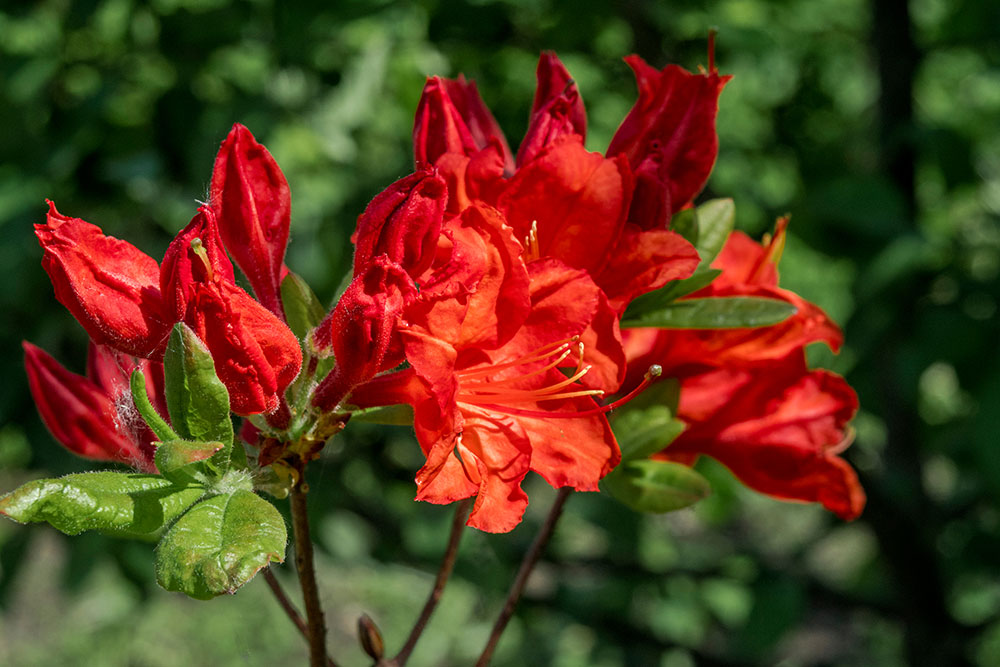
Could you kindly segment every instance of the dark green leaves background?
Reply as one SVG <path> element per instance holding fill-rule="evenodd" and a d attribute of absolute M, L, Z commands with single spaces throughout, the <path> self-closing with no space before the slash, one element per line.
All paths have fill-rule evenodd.
<path fill-rule="evenodd" d="M 814 359 L 846 374 L 862 396 L 857 441 L 848 456 L 861 472 L 871 501 L 861 521 L 844 525 L 816 508 L 782 504 L 747 493 L 716 465 L 701 466 L 715 493 L 692 509 L 657 517 L 637 517 L 604 496 L 576 496 L 497 656 L 497 665 L 919 665 L 1000 663 L 1000 455 L 1000 356 L 1000 276 L 1000 8 L 986 0 L 652 1 L 297 2 L 214 0 L 50 0 L 1 5 L 0 25 L 0 263 L 9 279 L 0 296 L 0 490 L 92 467 L 58 449 L 33 413 L 21 364 L 20 339 L 37 342 L 76 372 L 84 369 L 85 335 L 53 298 L 30 227 L 44 216 L 45 198 L 158 256 L 206 195 L 213 155 L 234 120 L 243 122 L 271 149 L 292 184 L 293 224 L 288 263 L 328 302 L 351 258 L 348 232 L 369 198 L 410 169 L 408 131 L 425 75 L 471 75 L 515 145 L 526 125 L 539 49 L 557 49 L 580 84 L 590 117 L 589 147 L 602 151 L 634 98 L 633 79 L 620 57 L 635 51 L 654 64 L 704 65 L 707 29 L 717 25 L 719 69 L 736 75 L 721 97 L 719 161 L 704 197 L 733 197 L 737 226 L 759 237 L 780 214 L 793 214 L 782 270 L 785 284 L 817 302 L 846 327 L 847 345 L 838 359 L 819 349 Z M 24 527 L 0 521 L 0 664 L 82 664 L 100 653 L 103 664 L 272 664 L 305 656 L 299 639 L 258 580 L 234 597 L 202 604 L 159 590 L 152 581 L 152 546 L 87 534 L 69 539 L 47 527 Z M 353 423 L 316 466 L 310 481 L 324 599 L 330 605 L 331 645 L 344 665 L 366 664 L 351 638 L 357 614 L 365 610 L 379 622 L 393 651 L 418 610 L 446 536 L 451 510 L 412 502 L 412 476 L 422 460 L 408 430 Z M 411 665 L 467 665 L 481 646 L 516 563 L 553 494 L 533 482 L 527 522 L 510 536 L 467 535 L 444 605 L 415 652 Z"/>

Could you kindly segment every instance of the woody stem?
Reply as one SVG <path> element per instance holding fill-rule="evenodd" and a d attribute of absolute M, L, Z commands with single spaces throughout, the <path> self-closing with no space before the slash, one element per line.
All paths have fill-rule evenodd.
<path fill-rule="evenodd" d="M 300 583 L 302 589 L 307 621 L 307 637 L 310 649 L 310 667 L 325 667 L 327 663 L 325 640 L 326 629 L 316 581 L 313 557 L 313 547 L 310 536 L 306 495 L 308 488 L 303 477 L 291 490 L 290 495 L 293 532 L 295 543 L 296 565 Z"/>
<path fill-rule="evenodd" d="M 512 615 L 531 573 L 545 549 L 561 514 L 565 503 L 573 491 L 569 486 L 560 489 L 547 517 L 522 561 L 519 571 L 509 591 L 503 608 L 494 625 L 487 643 L 475 667 L 488 667 L 496 646 Z"/>
<path fill-rule="evenodd" d="M 393 667 L 403 667 L 407 661 L 442 596 L 443 592 L 454 566 L 463 529 L 471 504 L 471 499 L 465 499 L 459 503 L 453 518 L 449 540 L 432 590 L 405 644 L 396 656 L 384 664 Z"/>
<path fill-rule="evenodd" d="M 270 567 L 263 569 L 263 576 L 279 604 L 304 638 L 309 639 L 309 630 L 305 621 L 287 595 Z M 337 667 L 336 663 L 331 659 L 327 659 L 326 667 Z"/>

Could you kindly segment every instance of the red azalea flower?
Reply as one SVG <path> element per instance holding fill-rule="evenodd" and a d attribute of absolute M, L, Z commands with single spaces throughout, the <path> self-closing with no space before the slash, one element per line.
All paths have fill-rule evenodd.
<path fill-rule="evenodd" d="M 774 234 L 766 244 L 759 244 L 740 231 L 733 231 L 711 267 L 723 271 L 710 285 L 684 298 L 748 296 L 782 300 L 795 306 L 798 312 L 781 323 L 766 327 L 751 328 L 690 330 L 630 329 L 623 336 L 630 363 L 628 386 L 638 383 L 643 369 L 654 363 L 662 365 L 667 375 L 710 367 L 762 365 L 785 357 L 793 351 L 815 342 L 824 342 L 835 352 L 839 350 L 843 337 L 840 330 L 821 309 L 793 292 L 779 287 L 777 266 L 785 240 L 787 218 L 777 222 Z"/>
<path fill-rule="evenodd" d="M 655 457 L 690 463 L 700 455 L 711 456 L 727 467 L 749 488 L 782 499 L 819 503 L 845 520 L 857 518 L 865 505 L 865 496 L 852 467 L 838 455 L 850 444 L 851 437 L 846 426 L 858 408 L 856 394 L 840 376 L 822 370 L 808 371 L 801 351 L 794 351 L 785 358 L 773 361 L 765 367 L 744 370 L 724 368 L 682 378 L 678 415 L 687 425 L 687 429 L 663 452 Z"/>
<path fill-rule="evenodd" d="M 826 371 L 807 371 L 804 349 L 808 343 L 824 341 L 836 351 L 842 342 L 841 330 L 816 306 L 778 285 L 777 264 L 784 242 L 787 219 L 779 221 L 773 238 L 761 245 L 740 232 L 733 232 L 712 266 L 723 271 L 711 284 L 690 297 L 756 296 L 779 299 L 795 305 L 798 312 L 783 322 L 768 327 L 717 330 L 631 329 L 624 336 L 630 370 L 625 387 L 639 382 L 639 370 L 653 363 L 663 365 L 664 375 L 681 379 L 679 416 L 689 428 L 658 456 L 689 463 L 703 453 L 722 462 L 747 486 L 778 498 L 818 502 L 845 519 L 857 518 L 864 504 L 864 494 L 851 467 L 837 456 L 850 442 L 846 425 L 857 410 L 857 397 L 842 378 Z"/>
<path fill-rule="evenodd" d="M 597 373 L 586 363 L 588 345 L 593 345 L 605 368 L 622 363 L 616 317 L 599 289 L 585 272 L 551 259 L 523 262 L 521 247 L 497 210 L 476 204 L 446 223 L 440 241 L 437 261 L 420 280 L 421 293 L 403 312 L 399 333 L 410 369 L 378 377 L 354 390 L 350 401 L 360 406 L 408 403 L 414 407 L 417 436 L 428 462 L 417 474 L 418 499 L 443 504 L 475 495 L 477 499 L 467 524 L 493 533 L 511 530 L 520 520 L 528 500 L 519 485 L 529 469 L 539 473 L 554 486 L 571 486 L 579 490 L 596 490 L 598 482 L 620 459 L 615 438 L 593 396 L 618 388 L 620 371 Z M 560 367 L 573 368 L 567 376 Z"/>
<path fill-rule="evenodd" d="M 43 422 L 56 440 L 67 449 L 80 456 L 96 460 L 121 462 L 147 472 L 156 472 L 153 458 L 155 437 L 135 410 L 131 399 L 129 380 L 132 371 L 139 368 L 145 374 L 150 397 L 161 413 L 167 414 L 162 402 L 163 371 L 160 363 L 134 359 L 103 346 L 90 343 L 86 377 L 71 373 L 43 350 L 25 341 L 23 345 L 29 387 Z"/>
<path fill-rule="evenodd" d="M 424 89 L 414 127 L 415 159 L 435 165 L 449 185 L 448 211 L 457 214 L 477 200 L 499 207 L 525 246 L 526 258 L 555 257 L 572 267 L 587 270 L 619 314 L 634 297 L 691 274 L 698 264 L 698 254 L 688 242 L 667 228 L 669 213 L 687 203 L 702 187 L 716 158 L 715 114 L 718 96 L 728 77 L 719 77 L 711 60 L 708 74 L 692 75 L 673 65 L 658 73 L 634 56 L 627 60 L 636 72 L 641 96 L 614 139 L 606 157 L 583 148 L 586 120 L 578 89 L 555 54 L 544 53 L 537 71 L 538 84 L 529 128 L 519 150 L 514 170 L 503 136 L 471 83 L 431 78 Z M 663 202 L 676 201 L 677 207 L 663 203 L 656 210 L 646 201 L 655 195 Z M 642 178 L 643 191 L 636 190 L 637 175 Z"/>
<path fill-rule="evenodd" d="M 234 283 L 232 265 L 224 253 L 211 209 L 204 206 L 168 249 L 162 266 L 129 243 L 104 235 L 100 228 L 78 219 L 61 216 L 51 202 L 46 224 L 34 226 L 44 252 L 43 265 L 52 280 L 58 299 L 66 306 L 95 341 L 130 355 L 153 359 L 162 358 L 172 324 L 183 320 L 194 329 L 212 352 L 218 374 L 229 390 L 233 411 L 245 415 L 275 410 L 281 395 L 301 367 L 301 351 L 297 340 L 287 326 Z"/>

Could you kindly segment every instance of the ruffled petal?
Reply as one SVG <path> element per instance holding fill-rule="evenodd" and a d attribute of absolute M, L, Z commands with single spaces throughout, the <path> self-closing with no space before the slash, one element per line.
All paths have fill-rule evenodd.
<path fill-rule="evenodd" d="M 165 315 L 159 284 L 160 269 L 156 261 L 129 243 L 103 234 L 100 228 L 77 218 L 70 218 L 59 214 L 50 201 L 50 209 L 45 224 L 35 225 L 35 232 L 44 251 L 42 263 L 52 282 L 57 299 L 69 310 L 94 341 L 136 356 L 147 357 L 162 355 L 170 327 Z"/>
<path fill-rule="evenodd" d="M 807 371 L 801 354 L 794 354 L 760 371 L 737 373 L 718 371 L 685 379 L 682 385 L 679 415 L 690 427 L 664 452 L 665 456 L 704 454 L 719 460 L 750 488 L 779 498 L 819 503 L 845 520 L 856 518 L 864 507 L 864 493 L 853 470 L 838 455 L 850 440 L 845 426 L 857 410 L 857 396 L 841 377 L 825 371 Z M 713 392 L 727 400 L 709 398 Z"/>
<path fill-rule="evenodd" d="M 630 223 L 626 225 L 608 264 L 594 279 L 604 291 L 614 309 L 620 314 L 635 297 L 662 287 L 670 281 L 688 278 L 697 267 L 700 260 L 696 249 L 677 233 L 666 230 L 642 230 Z"/>
<path fill-rule="evenodd" d="M 572 267 L 584 269 L 595 275 L 610 261 L 609 248 L 614 248 L 622 231 L 632 191 L 631 173 L 625 159 L 607 159 L 599 154 L 587 152 L 576 137 L 566 136 L 516 172 L 498 203 L 519 239 L 527 238 L 536 222 L 539 257 L 556 257 Z"/>

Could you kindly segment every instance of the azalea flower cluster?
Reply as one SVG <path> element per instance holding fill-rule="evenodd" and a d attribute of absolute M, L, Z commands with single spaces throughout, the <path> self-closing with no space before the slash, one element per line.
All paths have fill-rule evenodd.
<path fill-rule="evenodd" d="M 290 218 L 289 185 L 272 157 L 241 124 L 234 126 L 216 158 L 209 200 L 174 240 L 160 263 L 125 241 L 107 236 L 95 225 L 51 211 L 36 231 L 57 297 L 84 327 L 92 341 L 86 378 L 69 372 L 39 348 L 25 342 L 28 377 L 40 414 L 57 440 L 76 453 L 154 471 L 152 434 L 131 408 L 127 377 L 139 368 L 162 416 L 163 354 L 173 325 L 183 321 L 208 348 L 236 415 L 256 416 L 242 434 L 250 447 L 261 447 L 260 464 L 280 460 L 304 424 L 383 406 L 407 404 L 426 463 L 416 474 L 416 499 L 440 504 L 476 497 L 467 524 L 489 532 L 508 532 L 518 524 L 529 500 L 520 485 L 530 470 L 553 486 L 593 492 L 622 456 L 607 415 L 660 376 L 680 379 L 679 416 L 686 430 L 656 458 L 692 464 L 699 455 L 715 457 L 751 488 L 779 498 L 817 502 L 846 519 L 859 514 L 865 499 L 853 471 L 838 455 L 849 441 L 847 424 L 858 407 L 854 393 L 840 376 L 806 368 L 805 347 L 813 342 L 839 347 L 841 332 L 820 309 L 777 285 L 777 268 L 786 222 L 762 245 L 735 231 L 711 265 L 715 279 L 683 298 L 762 297 L 794 305 L 795 314 L 774 326 L 728 329 L 622 329 L 623 316 L 636 298 L 692 276 L 703 263 L 696 248 L 670 225 L 703 189 L 718 153 L 715 121 L 718 98 L 729 77 L 718 75 L 710 55 L 708 70 L 695 74 L 673 65 L 657 70 L 634 55 L 626 59 L 637 79 L 639 98 L 603 154 L 586 150 L 586 114 L 577 85 L 555 54 L 542 54 L 528 129 L 515 155 L 471 80 L 431 77 L 424 88 L 413 129 L 415 170 L 376 196 L 358 219 L 351 282 L 329 313 L 310 330 L 297 336 L 289 325 L 282 285 L 294 277 L 284 265 Z M 230 257 L 247 277 L 254 297 L 237 285 Z M 307 400 L 290 400 L 292 383 Z"/>

